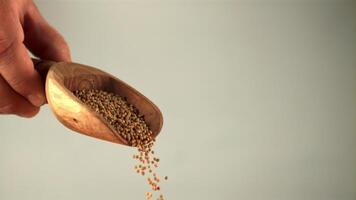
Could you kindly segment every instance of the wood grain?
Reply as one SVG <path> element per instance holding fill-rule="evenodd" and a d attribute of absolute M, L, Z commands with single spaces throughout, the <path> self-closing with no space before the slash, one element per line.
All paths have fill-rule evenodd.
<path fill-rule="evenodd" d="M 89 89 L 98 89 L 103 90 L 117 94 L 122 97 L 126 97 L 127 101 L 133 105 L 138 109 L 140 114 L 144 115 L 144 119 L 153 133 L 154 137 L 158 136 L 163 124 L 163 118 L 161 113 L 157 106 L 146 97 L 135 89 L 119 79 L 107 73 L 96 68 L 76 63 L 43 61 L 33 60 L 36 68 L 45 79 L 45 85 L 47 101 L 53 112 L 59 121 L 67 127 L 77 132 L 93 137 L 124 145 L 129 145 L 102 117 L 79 100 L 72 92 L 76 90 Z"/>

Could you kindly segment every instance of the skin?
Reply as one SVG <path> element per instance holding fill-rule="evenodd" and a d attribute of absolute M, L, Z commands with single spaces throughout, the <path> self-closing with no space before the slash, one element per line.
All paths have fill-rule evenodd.
<path fill-rule="evenodd" d="M 39 112 L 40 106 L 46 103 L 46 99 L 44 90 L 44 86 L 39 75 L 35 69 L 30 57 L 29 51 L 34 55 L 42 59 L 57 61 L 71 61 L 69 47 L 61 35 L 52 27 L 48 24 L 35 5 L 32 0 L 0 0 L 0 114 L 14 114 L 23 117 L 33 117 Z"/>

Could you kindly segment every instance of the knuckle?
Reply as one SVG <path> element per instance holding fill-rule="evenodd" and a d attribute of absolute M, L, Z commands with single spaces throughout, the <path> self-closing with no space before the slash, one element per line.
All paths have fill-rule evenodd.
<path fill-rule="evenodd" d="M 13 50 L 17 44 L 22 43 L 24 36 L 22 31 L 18 31 L 16 30 L 12 33 L 16 33 L 14 35 L 10 36 L 8 36 L 5 34 L 0 33 L 0 57 L 3 58 L 12 54 L 13 53 L 12 49 Z M 8 30 L 8 35 L 11 35 L 11 31 L 14 31 L 12 30 Z M 1 26 L 0 24 L 0 28 L 1 30 Z"/>
<path fill-rule="evenodd" d="M 29 81 L 27 81 L 27 80 L 16 77 L 11 80 L 9 80 L 9 82 L 12 88 L 13 88 L 17 91 L 21 93 L 22 95 L 26 95 L 27 92 L 30 92 L 28 91 Z"/>
<path fill-rule="evenodd" d="M 18 42 L 22 42 L 24 38 L 24 34 L 22 28 L 19 17 L 16 10 L 17 10 L 12 3 L 5 3 L 5 4 L 1 9 L 0 7 L 0 55 L 2 55 L 8 51 L 12 47 L 14 43 Z M 1 3 L 0 2 L 0 6 L 1 8 Z M 8 2 L 12 2 L 14 1 L 10 1 Z"/>
<path fill-rule="evenodd" d="M 5 105 L 0 105 L 0 114 L 14 114 L 16 110 L 16 106 L 13 104 L 3 104 Z"/>
<path fill-rule="evenodd" d="M 1 55 L 8 51 L 12 47 L 16 44 L 22 43 L 24 40 L 24 34 L 22 30 L 8 30 L 9 33 L 7 33 L 8 35 L 5 34 L 0 32 L 0 55 Z M 1 26 L 0 24 L 0 28 L 1 30 Z"/>
<path fill-rule="evenodd" d="M 0 33 L 0 53 L 2 52 L 10 46 L 11 46 L 12 41 L 3 33 Z M 1 24 L 0 26 L 1 28 Z"/>
<path fill-rule="evenodd" d="M 0 56 L 1 60 L 7 60 L 3 58 L 5 58 L 9 56 L 11 56 L 11 50 L 14 44 L 14 42 L 8 39 L 4 38 L 1 38 L 0 36 Z"/>

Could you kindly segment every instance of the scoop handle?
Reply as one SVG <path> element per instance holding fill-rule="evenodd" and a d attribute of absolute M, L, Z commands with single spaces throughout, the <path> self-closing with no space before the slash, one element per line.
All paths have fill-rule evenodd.
<path fill-rule="evenodd" d="M 56 63 L 57 62 L 46 60 L 42 60 L 34 58 L 32 58 L 32 61 L 36 70 L 40 75 L 43 81 L 44 82 L 45 82 L 47 74 L 52 65 Z"/>

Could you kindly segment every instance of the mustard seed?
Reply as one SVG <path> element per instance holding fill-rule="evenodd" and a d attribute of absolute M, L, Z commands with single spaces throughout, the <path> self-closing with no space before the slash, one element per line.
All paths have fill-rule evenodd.
<path fill-rule="evenodd" d="M 148 169 L 149 175 L 154 175 L 146 180 L 153 191 L 161 190 L 158 184 L 160 181 L 152 167 L 157 168 L 160 160 L 158 157 L 153 157 L 154 153 L 153 147 L 156 140 L 155 139 L 152 132 L 149 128 L 144 119 L 145 116 L 139 113 L 138 109 L 129 103 L 125 97 L 121 97 L 112 93 L 100 90 L 91 89 L 89 90 L 78 90 L 73 92 L 75 96 L 91 109 L 101 115 L 112 128 L 117 136 L 126 140 L 129 145 L 137 148 L 138 153 L 133 155 L 133 159 L 137 160 L 138 164 L 134 166 L 134 168 L 138 174 L 145 175 L 145 171 Z M 146 199 L 148 200 L 152 198 L 152 192 L 146 192 Z M 164 200 L 161 194 L 156 200 Z M 164 176 L 165 180 L 167 180 L 168 176 Z"/>

